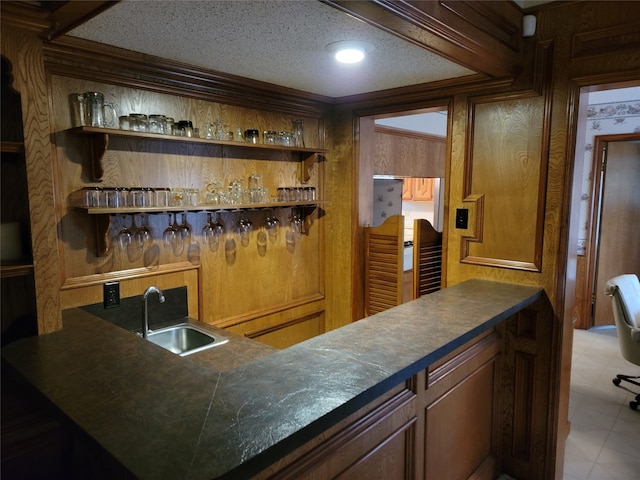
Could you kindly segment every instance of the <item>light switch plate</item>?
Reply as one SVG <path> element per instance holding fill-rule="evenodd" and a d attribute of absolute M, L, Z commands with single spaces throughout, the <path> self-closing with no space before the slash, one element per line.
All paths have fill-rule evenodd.
<path fill-rule="evenodd" d="M 456 220 L 455 227 L 458 229 L 467 229 L 468 227 L 468 209 L 462 209 L 458 208 L 460 209 L 456 209 Z"/>

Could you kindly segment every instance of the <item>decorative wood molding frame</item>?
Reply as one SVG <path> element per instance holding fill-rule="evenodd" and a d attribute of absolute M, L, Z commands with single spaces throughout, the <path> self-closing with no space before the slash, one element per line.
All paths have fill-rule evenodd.
<path fill-rule="evenodd" d="M 571 48 L 571 57 L 575 59 L 583 57 L 589 57 L 609 54 L 613 51 L 631 50 L 636 51 L 640 46 L 640 22 L 636 22 L 621 26 L 594 31 L 579 33 L 573 36 Z"/>
<path fill-rule="evenodd" d="M 475 207 L 474 224 L 474 231 L 467 235 L 462 234 L 461 249 L 461 263 L 537 272 L 541 272 L 542 262 L 544 222 L 546 196 L 546 189 L 549 149 L 551 138 L 551 124 L 550 120 L 551 104 L 551 80 L 553 49 L 553 42 L 542 42 L 536 46 L 535 61 L 536 67 L 532 84 L 525 91 L 501 94 L 490 96 L 482 96 L 469 99 L 467 130 L 467 140 L 463 178 L 463 202 L 468 202 Z M 472 192 L 475 109 L 476 105 L 488 103 L 528 98 L 542 95 L 544 101 L 543 112 L 539 171 L 537 193 L 538 191 L 534 251 L 532 261 L 526 261 L 504 258 L 492 258 L 470 255 L 470 244 L 474 242 L 482 242 L 484 230 L 484 195 Z"/>
<path fill-rule="evenodd" d="M 462 243 L 462 258 L 465 259 L 468 255 L 468 242 L 482 242 L 483 238 L 484 212 L 484 194 L 471 194 L 463 199 L 463 204 L 465 208 L 469 209 L 470 213 L 469 218 L 473 220 L 473 227 L 462 233 L 461 235 L 464 239 Z"/>
<path fill-rule="evenodd" d="M 323 117 L 331 102 L 330 98 L 299 91 L 229 74 L 206 69 L 72 37 L 63 37 L 52 42 L 44 44 L 45 65 L 48 73 L 90 80 L 94 80 L 99 77 L 103 82 L 148 90 L 167 94 L 183 96 L 255 109 L 281 112 L 318 118 Z M 95 61 L 99 56 L 100 62 Z"/>

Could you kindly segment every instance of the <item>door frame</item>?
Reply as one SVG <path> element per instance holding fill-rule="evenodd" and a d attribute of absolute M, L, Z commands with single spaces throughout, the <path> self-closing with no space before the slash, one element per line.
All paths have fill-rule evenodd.
<path fill-rule="evenodd" d="M 593 295 L 597 262 L 599 242 L 603 187 L 604 176 L 600 174 L 606 154 L 606 148 L 609 143 L 614 142 L 640 141 L 640 132 L 616 134 L 596 136 L 591 170 L 594 174 L 589 205 L 590 213 L 588 224 L 589 237 L 585 247 L 585 254 L 587 261 L 587 269 L 586 273 L 587 281 L 583 283 L 584 287 L 581 298 L 588 299 L 580 307 L 581 311 L 580 318 L 584 319 L 581 326 L 587 329 L 593 327 L 593 312 L 595 299 Z"/>

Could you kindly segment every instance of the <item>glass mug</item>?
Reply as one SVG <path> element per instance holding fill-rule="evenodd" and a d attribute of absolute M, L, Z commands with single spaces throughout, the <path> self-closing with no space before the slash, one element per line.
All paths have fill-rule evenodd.
<path fill-rule="evenodd" d="M 70 100 L 72 113 L 72 121 L 74 126 L 78 127 L 87 125 L 87 120 L 88 116 L 87 111 L 87 101 L 84 94 L 77 93 L 73 93 L 69 95 Z"/>
<path fill-rule="evenodd" d="M 114 127 L 118 121 L 118 116 L 113 105 L 104 103 L 104 94 L 97 92 L 85 92 L 83 96 L 86 103 L 85 107 L 86 117 L 86 125 L 94 127 Z M 107 116 L 106 112 L 109 112 L 111 119 L 107 121 Z"/>

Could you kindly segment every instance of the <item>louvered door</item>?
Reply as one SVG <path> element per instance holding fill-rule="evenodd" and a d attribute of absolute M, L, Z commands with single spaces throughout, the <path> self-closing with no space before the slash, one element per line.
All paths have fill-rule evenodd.
<path fill-rule="evenodd" d="M 383 224 L 377 227 L 365 227 L 366 270 L 365 275 L 365 315 L 370 316 L 402 303 L 403 244 L 404 216 L 391 216 Z"/>
<path fill-rule="evenodd" d="M 429 221 L 422 219 L 415 219 L 414 224 L 413 270 L 414 282 L 413 280 L 414 293 L 414 299 L 421 296 L 441 289 L 442 255 L 442 234 L 436 231 L 432 226 Z"/>

